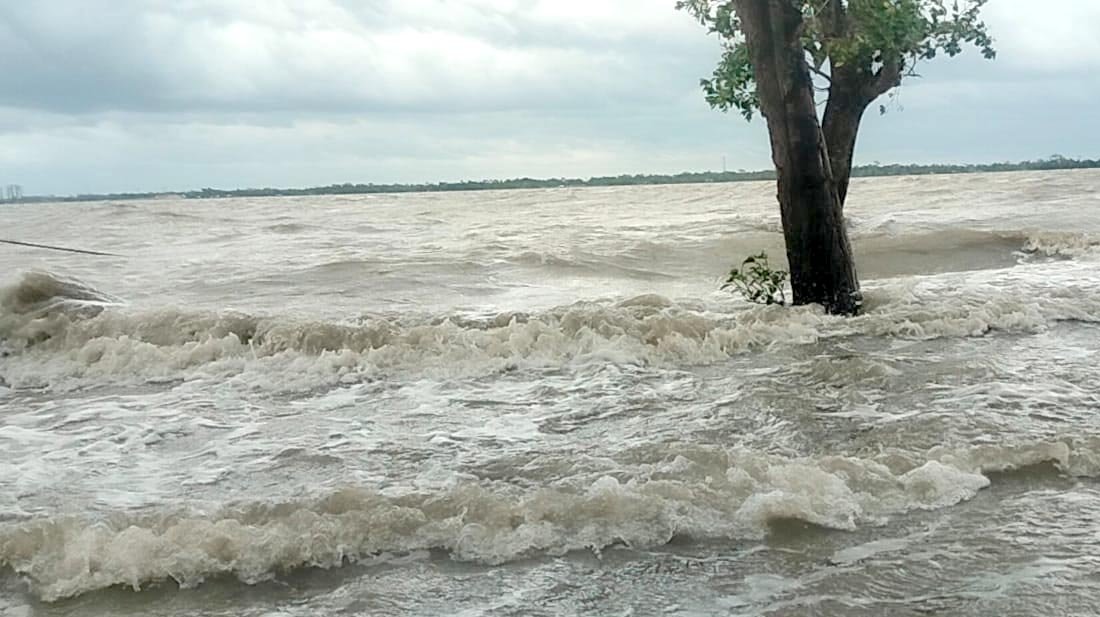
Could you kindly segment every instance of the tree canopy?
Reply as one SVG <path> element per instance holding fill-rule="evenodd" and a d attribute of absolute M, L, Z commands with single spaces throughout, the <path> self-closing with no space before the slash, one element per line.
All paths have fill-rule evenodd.
<path fill-rule="evenodd" d="M 856 0 L 789 0 L 800 6 L 804 24 L 802 39 L 809 66 L 818 78 L 830 85 L 837 72 L 843 73 L 846 88 L 855 87 L 864 106 L 899 85 L 904 77 L 914 75 L 919 62 L 942 55 L 955 56 L 967 45 L 975 46 L 988 60 L 996 56 L 992 40 L 979 13 L 988 0 Z M 732 0 L 678 0 L 676 7 L 691 12 L 710 32 L 721 37 L 723 49 L 720 61 L 711 78 L 701 80 L 707 103 L 723 111 L 737 110 L 749 120 L 759 108 L 752 62 Z"/>

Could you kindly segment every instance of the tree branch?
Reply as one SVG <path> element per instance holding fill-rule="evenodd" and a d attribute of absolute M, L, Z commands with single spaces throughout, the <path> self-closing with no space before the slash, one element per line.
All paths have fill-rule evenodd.
<path fill-rule="evenodd" d="M 884 62 L 882 66 L 876 73 L 873 78 L 864 88 L 864 95 L 868 101 L 872 101 L 879 96 L 900 84 L 902 77 L 903 63 L 901 58 L 897 56 L 893 56 Z"/>

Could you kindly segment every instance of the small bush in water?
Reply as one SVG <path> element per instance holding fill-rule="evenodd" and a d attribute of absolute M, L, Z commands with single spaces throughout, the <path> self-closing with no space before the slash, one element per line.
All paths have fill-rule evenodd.
<path fill-rule="evenodd" d="M 724 290 L 731 289 L 741 294 L 748 301 L 765 305 L 777 304 L 782 305 L 786 304 L 784 284 L 790 274 L 786 271 L 774 270 L 770 267 L 766 251 L 746 258 L 739 267 L 732 268 L 726 280 L 720 288 Z"/>

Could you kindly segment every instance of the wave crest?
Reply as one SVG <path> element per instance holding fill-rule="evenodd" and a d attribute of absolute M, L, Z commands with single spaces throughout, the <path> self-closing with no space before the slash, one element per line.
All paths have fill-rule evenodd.
<path fill-rule="evenodd" d="M 1037 254 L 1049 257 L 1078 258 L 1097 255 L 1100 251 L 1100 237 L 1091 234 L 1068 232 L 1061 233 L 1049 232 L 1029 235 L 1022 249 L 1025 253 Z"/>
<path fill-rule="evenodd" d="M 774 520 L 793 519 L 840 530 L 885 523 L 889 516 L 915 510 L 944 508 L 971 498 L 991 481 L 984 475 L 1051 461 L 1066 471 L 1094 473 L 1098 443 L 1059 441 L 1007 446 L 988 446 L 955 450 L 937 447 L 923 456 L 889 452 L 872 459 L 836 456 L 793 459 L 746 450 L 671 444 L 655 447 L 643 460 L 625 469 L 595 470 L 534 488 L 467 478 L 433 490 L 396 495 L 355 487 L 340 488 L 313 498 L 293 502 L 228 505 L 212 513 L 186 512 L 140 515 L 116 513 L 96 519 L 60 516 L 0 523 L 0 563 L 27 577 L 43 600 L 51 601 L 119 584 L 138 589 L 146 583 L 171 579 L 188 588 L 213 575 L 232 574 L 248 584 L 266 580 L 279 572 L 302 567 L 328 568 L 375 556 L 441 549 L 457 560 L 496 564 L 539 555 L 558 555 L 577 550 L 599 550 L 619 544 L 635 547 L 661 546 L 676 537 L 745 539 L 765 536 Z"/>
<path fill-rule="evenodd" d="M 91 287 L 73 287 L 89 300 L 52 293 L 30 293 L 40 282 L 32 275 L 0 300 L 0 336 L 12 355 L 4 376 L 12 386 L 73 388 L 113 381 L 134 382 L 233 376 L 249 372 L 251 387 L 281 390 L 305 390 L 403 373 L 444 377 L 475 376 L 513 369 L 554 367 L 595 362 L 643 365 L 697 365 L 723 361 L 733 353 L 761 346 L 810 344 L 828 338 L 858 335 L 924 339 L 981 336 L 993 331 L 1037 332 L 1060 320 L 1100 322 L 1100 295 L 1068 271 L 1059 278 L 1044 270 L 1045 278 L 1006 273 L 893 281 L 868 289 L 865 315 L 848 319 L 827 316 L 817 307 L 788 308 L 747 306 L 732 300 L 675 301 L 651 294 L 616 302 L 581 302 L 537 313 L 505 312 L 485 317 L 446 315 L 418 319 L 406 316 L 372 316 L 351 324 L 223 312 L 190 312 L 173 309 L 134 312 L 107 304 L 102 294 L 86 292 Z"/>

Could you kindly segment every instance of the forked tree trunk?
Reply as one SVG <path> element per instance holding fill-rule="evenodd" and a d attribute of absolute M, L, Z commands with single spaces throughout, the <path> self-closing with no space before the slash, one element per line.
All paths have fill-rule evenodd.
<path fill-rule="evenodd" d="M 859 312 L 861 297 L 842 211 L 842 203 L 813 98 L 813 85 L 800 38 L 803 25 L 801 12 L 792 0 L 735 0 L 735 7 L 748 43 L 753 65 L 761 111 L 767 122 L 778 179 L 778 195 L 795 304 L 819 303 L 830 313 L 851 315 Z"/>
<path fill-rule="evenodd" d="M 834 69 L 829 92 L 829 98 L 823 115 L 822 128 L 841 207 L 845 205 L 851 174 L 854 154 L 860 122 L 869 103 L 860 86 L 859 75 L 843 69 Z"/>

